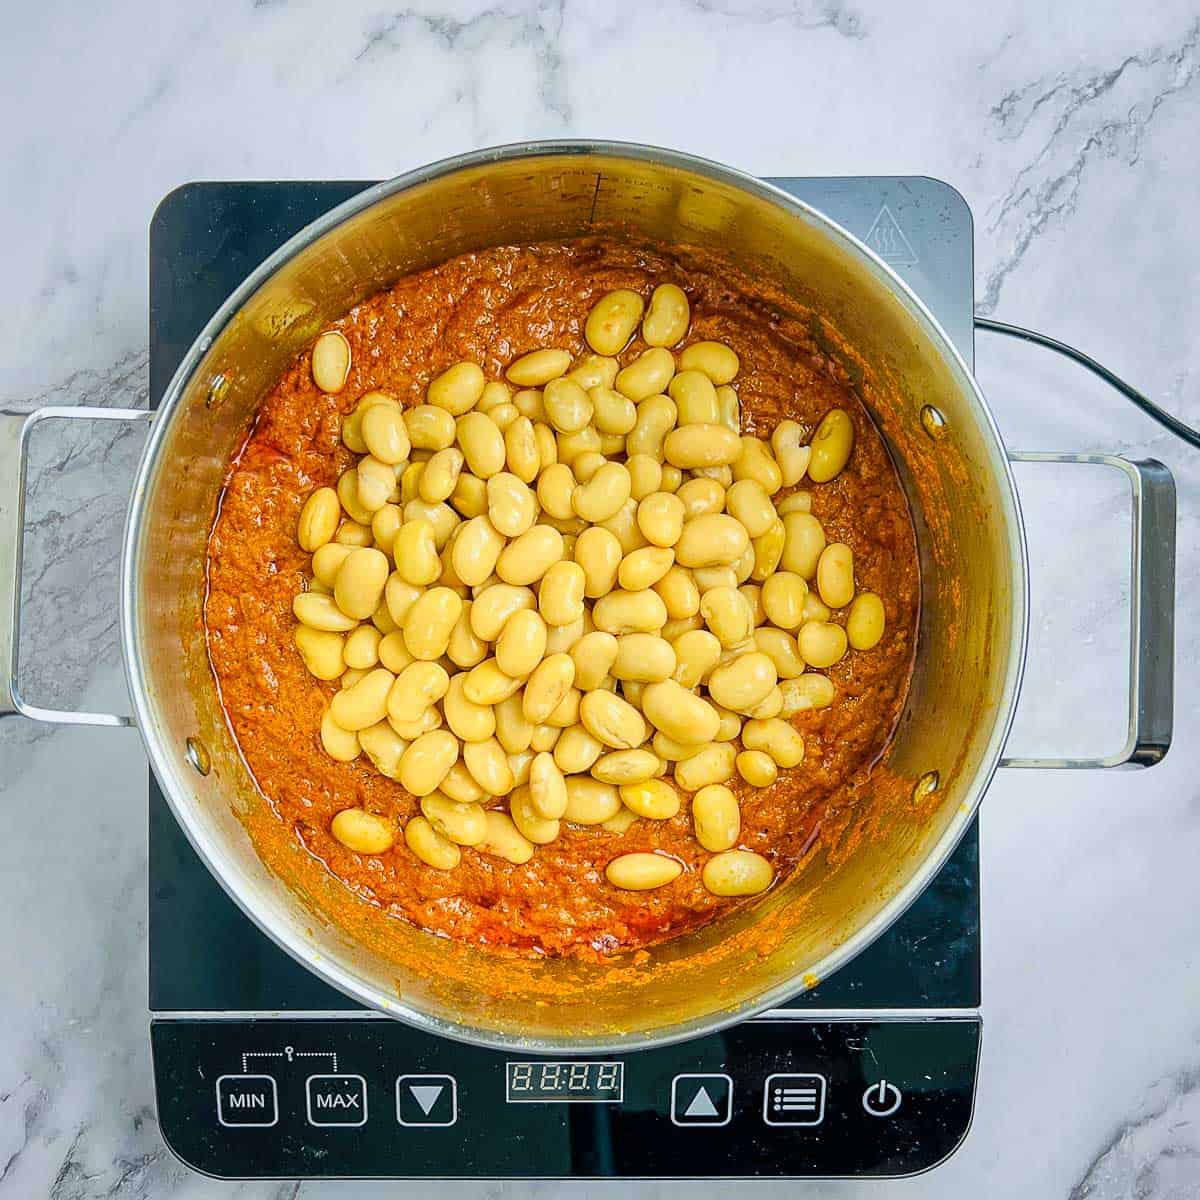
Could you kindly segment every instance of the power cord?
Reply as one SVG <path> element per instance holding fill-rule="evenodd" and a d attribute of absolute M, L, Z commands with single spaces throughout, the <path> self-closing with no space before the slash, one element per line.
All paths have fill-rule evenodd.
<path fill-rule="evenodd" d="M 1088 370 L 1118 391 L 1150 417 L 1173 434 L 1194 447 L 1200 449 L 1200 432 L 1179 420 L 1087 354 L 1065 343 L 1033 330 L 977 316 L 973 320 L 976 328 L 1011 337 L 1043 347 L 1070 359 Z"/>

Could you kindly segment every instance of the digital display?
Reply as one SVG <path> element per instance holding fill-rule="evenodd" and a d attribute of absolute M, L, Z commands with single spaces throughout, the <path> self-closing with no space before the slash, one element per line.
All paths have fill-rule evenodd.
<path fill-rule="evenodd" d="M 507 1062 L 506 1067 L 506 1098 L 508 1103 L 549 1102 L 619 1103 L 623 1096 L 623 1062 L 576 1062 L 554 1061 L 550 1062 Z"/>

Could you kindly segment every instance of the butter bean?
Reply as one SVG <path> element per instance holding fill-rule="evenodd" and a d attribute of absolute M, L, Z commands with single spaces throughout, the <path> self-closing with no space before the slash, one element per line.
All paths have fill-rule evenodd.
<path fill-rule="evenodd" d="M 826 708 L 832 703 L 835 693 L 834 683 L 826 676 L 813 673 L 806 673 L 796 678 L 783 681 L 780 686 L 783 700 L 781 715 L 787 717 L 800 712 Z"/>
<path fill-rule="evenodd" d="M 439 729 L 423 734 L 411 743 L 402 756 L 399 766 L 399 783 L 413 795 L 419 797 L 426 796 L 438 789 L 440 785 L 459 756 L 459 743 L 451 732 Z"/>
<path fill-rule="evenodd" d="M 661 490 L 662 466 L 656 457 L 644 453 L 635 453 L 628 457 L 626 465 L 631 481 L 631 497 L 638 502 L 655 492 Z"/>
<path fill-rule="evenodd" d="M 614 587 L 622 558 L 621 544 L 613 533 L 601 527 L 591 527 L 580 534 L 575 544 L 574 559 L 583 571 L 584 579 L 584 593 L 587 598 L 596 599 L 609 593 Z"/>
<path fill-rule="evenodd" d="M 863 591 L 854 598 L 847 617 L 846 630 L 850 645 L 857 650 L 868 650 L 877 645 L 882 638 L 885 627 L 885 613 L 882 600 L 875 592 Z"/>
<path fill-rule="evenodd" d="M 382 552 L 373 548 L 361 547 L 353 550 L 345 559 L 338 571 L 334 585 L 334 598 L 339 609 L 348 616 L 361 620 L 369 618 L 383 598 L 386 583 L 389 573 L 388 560 Z"/>
<path fill-rule="evenodd" d="M 817 427 L 810 444 L 811 456 L 808 465 L 808 476 L 816 483 L 825 483 L 835 478 L 846 466 L 853 448 L 854 440 L 854 427 L 848 412 L 836 407 L 828 412 Z"/>
<path fill-rule="evenodd" d="M 625 348 L 641 320 L 645 304 L 639 294 L 629 289 L 618 289 L 603 296 L 591 309 L 585 323 L 584 336 L 590 347 L 600 355 L 615 356 Z"/>
<path fill-rule="evenodd" d="M 509 472 L 524 484 L 530 484 L 536 479 L 541 468 L 541 454 L 533 423 L 527 416 L 521 416 L 511 424 L 505 432 L 506 462 Z"/>
<path fill-rule="evenodd" d="M 611 669 L 617 657 L 619 646 L 618 638 L 609 633 L 598 630 L 583 635 L 572 647 L 570 653 L 576 665 L 574 683 L 583 693 L 595 690 Z"/>
<path fill-rule="evenodd" d="M 453 493 L 464 464 L 464 456 L 460 450 L 452 447 L 437 452 L 427 463 L 419 481 L 419 496 L 428 503 L 437 503 L 447 499 Z"/>
<path fill-rule="evenodd" d="M 515 789 L 509 797 L 509 811 L 516 829 L 532 844 L 549 844 L 558 838 L 560 830 L 559 819 L 547 818 L 538 812 L 532 801 L 530 787 L 523 786 Z"/>
<path fill-rule="evenodd" d="M 445 409 L 431 405 L 421 405 L 403 411 L 403 418 L 412 448 L 436 451 L 447 448 L 453 444 L 455 437 L 455 418 Z"/>
<path fill-rule="evenodd" d="M 635 427 L 627 436 L 626 446 L 628 455 L 646 454 L 661 463 L 665 454 L 664 444 L 666 438 L 675 427 L 677 416 L 676 406 L 666 395 L 654 394 L 639 404 Z"/>
<path fill-rule="evenodd" d="M 530 766 L 528 792 L 531 807 L 539 818 L 556 822 L 562 818 L 567 808 L 567 792 L 565 780 L 554 756 L 546 751 L 536 755 Z"/>
<path fill-rule="evenodd" d="M 589 482 L 577 486 L 574 490 L 572 501 L 574 512 L 583 519 L 591 523 L 598 523 L 614 517 L 630 497 L 631 483 L 629 473 L 623 463 L 608 462 L 599 468 Z"/>
<path fill-rule="evenodd" d="M 664 492 L 653 492 L 640 500 L 637 511 L 637 523 L 644 537 L 656 547 L 670 548 L 676 545 L 682 534 L 684 523 L 684 504 L 677 496 Z"/>
<path fill-rule="evenodd" d="M 668 462 L 677 467 L 684 469 L 704 468 L 732 464 L 742 452 L 742 443 L 737 434 L 722 424 L 691 424 L 677 428 L 666 434 L 663 443 L 663 451 Z"/>
<path fill-rule="evenodd" d="M 451 589 L 441 586 L 432 588 L 421 596 L 408 612 L 403 629 L 405 645 L 416 659 L 432 661 L 441 657 L 447 650 L 451 634 L 461 613 L 463 602 L 461 597 Z"/>
<path fill-rule="evenodd" d="M 314 552 L 312 561 L 313 575 L 325 586 L 332 589 L 336 579 L 337 571 L 354 548 L 334 542 L 327 542 Z"/>
<path fill-rule="evenodd" d="M 512 771 L 504 751 L 497 738 L 491 737 L 480 741 L 466 743 L 462 748 L 462 757 L 467 770 L 487 795 L 506 795 L 512 790 L 514 783 Z"/>
<path fill-rule="evenodd" d="M 634 749 L 615 751 L 602 755 L 593 766 L 591 771 L 592 777 L 604 782 L 618 785 L 643 782 L 654 778 L 660 766 L 660 760 L 647 749 Z"/>
<path fill-rule="evenodd" d="M 733 518 L 722 513 L 700 515 L 686 522 L 676 548 L 676 559 L 681 565 L 693 568 L 733 564 L 741 557 L 749 545 L 749 539 L 744 526 Z"/>
<path fill-rule="evenodd" d="M 735 795 L 729 788 L 721 784 L 711 784 L 700 789 L 692 799 L 692 814 L 696 838 L 704 849 L 713 852 L 726 851 L 735 845 L 740 832 L 740 812 Z"/>
<path fill-rule="evenodd" d="M 618 749 L 631 749 L 640 746 L 646 737 L 646 725 L 641 713 L 625 700 L 606 690 L 598 689 L 585 694 L 580 704 L 580 716 L 582 724 L 591 735 L 605 745 Z"/>
<path fill-rule="evenodd" d="M 705 630 L 693 630 L 681 634 L 672 644 L 677 664 L 672 676 L 676 682 L 686 689 L 697 687 L 718 663 L 722 646 L 713 634 Z"/>
<path fill-rule="evenodd" d="M 587 354 L 569 373 L 569 377 L 586 390 L 599 386 L 611 387 L 620 366 L 615 357 L 592 354 Z"/>
<path fill-rule="evenodd" d="M 372 514 L 384 506 L 392 495 L 396 481 L 392 467 L 370 456 L 367 456 L 359 460 L 356 470 L 356 483 L 358 500 L 361 507 Z"/>
<path fill-rule="evenodd" d="M 537 483 L 537 498 L 544 511 L 551 516 L 561 519 L 568 519 L 575 515 L 572 502 L 576 481 L 570 467 L 562 463 L 554 463 L 543 468 Z"/>
<path fill-rule="evenodd" d="M 429 451 L 414 451 L 413 454 L 424 454 L 424 458 L 412 461 L 402 472 L 400 482 L 401 493 L 400 500 L 402 504 L 406 504 L 411 500 L 419 498 L 419 480 L 424 471 L 426 462 L 433 453 Z"/>
<path fill-rule="evenodd" d="M 311 359 L 311 370 L 314 383 L 322 391 L 328 394 L 338 394 L 344 386 L 351 367 L 351 350 L 348 340 L 338 331 L 330 330 L 322 333 L 314 344 Z"/>
<path fill-rule="evenodd" d="M 449 503 L 465 520 L 487 514 L 488 504 L 485 482 L 465 471 L 460 474 L 454 490 L 449 499 Z"/>
<path fill-rule="evenodd" d="M 643 352 L 631 363 L 616 374 L 613 387 L 636 404 L 665 391 L 675 371 L 674 357 L 669 350 L 662 348 L 652 348 Z"/>
<path fill-rule="evenodd" d="M 510 755 L 521 753 L 530 748 L 534 724 L 525 718 L 523 711 L 523 698 L 518 690 L 494 704 L 496 736 L 506 753 Z"/>
<path fill-rule="evenodd" d="M 734 388 L 728 385 L 723 385 L 716 388 L 716 394 L 718 405 L 720 423 L 736 433 L 740 432 L 741 427 L 740 404 L 737 393 Z"/>
<path fill-rule="evenodd" d="M 554 432 L 549 425 L 542 421 L 534 421 L 534 434 L 539 453 L 540 467 L 542 471 L 558 462 L 557 440 Z"/>
<path fill-rule="evenodd" d="M 506 465 L 507 451 L 503 433 L 489 414 L 473 411 L 459 418 L 455 428 L 455 435 L 470 472 L 477 477 L 486 480 L 501 472 Z"/>
<path fill-rule="evenodd" d="M 375 666 L 379 662 L 378 649 L 383 636 L 373 625 L 361 625 L 346 637 L 343 653 L 346 665 L 352 668 L 365 670 Z"/>
<path fill-rule="evenodd" d="M 492 707 L 476 704 L 467 698 L 464 690 L 466 674 L 459 672 L 450 677 L 448 689 L 441 704 L 446 722 L 450 729 L 461 741 L 468 743 L 484 741 L 492 738 L 496 730 L 496 718 Z"/>
<path fill-rule="evenodd" d="M 385 585 L 384 598 L 389 615 L 398 630 L 402 630 L 413 605 L 424 593 L 424 588 L 409 583 L 403 579 L 398 571 L 394 571 L 389 576 Z"/>
<path fill-rule="evenodd" d="M 594 423 L 600 434 L 624 438 L 634 427 L 637 419 L 637 408 L 631 400 L 608 386 L 601 384 L 591 387 L 587 394 L 592 407 Z"/>
<path fill-rule="evenodd" d="M 672 645 L 653 633 L 630 633 L 617 638 L 618 652 L 609 670 L 616 679 L 624 681 L 657 682 L 671 677 L 676 667 L 676 656 Z"/>
<path fill-rule="evenodd" d="M 484 393 L 485 381 L 483 371 L 477 364 L 463 361 L 452 366 L 433 379 L 428 386 L 426 398 L 429 405 L 444 409 L 453 416 L 460 416 L 476 406 Z"/>
<path fill-rule="evenodd" d="M 539 349 L 523 355 L 510 365 L 506 373 L 507 378 L 519 387 L 541 387 L 565 373 L 570 365 L 570 356 L 567 351 L 560 349 Z"/>
<path fill-rule="evenodd" d="M 704 374 L 715 385 L 729 384 L 737 374 L 739 369 L 739 360 L 735 352 L 725 344 L 714 341 L 701 341 L 690 345 L 681 352 L 679 360 L 679 368 L 684 371 L 696 370 Z"/>
<path fill-rule="evenodd" d="M 647 685 L 642 696 L 643 711 L 654 727 L 680 743 L 702 744 L 713 740 L 719 725 L 719 716 L 711 705 L 673 680 L 668 679 Z"/>
<path fill-rule="evenodd" d="M 799 491 L 788 496 L 778 502 L 776 506 L 778 514 L 782 517 L 790 512 L 797 512 L 810 513 L 812 500 L 811 493 L 807 491 Z"/>
<path fill-rule="evenodd" d="M 678 763 L 674 771 L 674 778 L 677 785 L 685 791 L 695 792 L 709 785 L 727 782 L 734 775 L 736 754 L 734 745 L 724 742 L 717 742 L 705 746 L 696 754 Z"/>
<path fill-rule="evenodd" d="M 754 629 L 753 614 L 747 601 L 735 587 L 723 586 L 710 589 L 702 594 L 700 605 L 700 612 L 712 633 L 718 640 L 721 646 L 727 648 L 741 644 L 751 637 Z"/>
<path fill-rule="evenodd" d="M 818 590 L 824 604 L 831 608 L 843 608 L 854 599 L 854 574 L 853 553 L 850 547 L 842 542 L 828 543 L 818 561 L 816 576 Z"/>
<path fill-rule="evenodd" d="M 356 619 L 344 613 L 335 602 L 333 597 L 313 592 L 305 592 L 295 596 L 292 603 L 293 613 L 302 624 L 312 629 L 333 632 L 345 632 L 354 628 L 357 623 Z"/>
<path fill-rule="evenodd" d="M 380 550 L 390 559 L 393 555 L 395 538 L 403 522 L 403 513 L 398 505 L 387 503 L 373 514 L 371 525 L 371 534 L 376 548 Z"/>
<path fill-rule="evenodd" d="M 561 561 L 551 565 L 545 574 L 539 587 L 539 611 L 547 624 L 558 627 L 570 625 L 582 619 L 584 611 L 584 595 L 586 579 L 584 569 L 575 562 Z"/>
<path fill-rule="evenodd" d="M 337 813 L 331 823 L 330 832 L 337 841 L 354 852 L 369 855 L 379 855 L 391 849 L 395 841 L 395 829 L 391 821 L 381 816 L 353 807 Z"/>
<path fill-rule="evenodd" d="M 650 633 L 659 631 L 667 619 L 666 607 L 658 593 L 649 590 L 635 591 L 616 590 L 601 598 L 593 605 L 592 616 L 597 628 L 606 632 L 617 635 L 639 632 Z"/>
<path fill-rule="evenodd" d="M 757 651 L 751 651 L 740 656 L 730 664 L 714 669 L 708 680 L 708 691 L 715 702 L 736 712 L 748 711 L 765 699 L 777 682 L 777 676 L 774 664 L 768 656 Z"/>
<path fill-rule="evenodd" d="M 803 614 L 804 620 L 828 621 L 832 615 L 831 610 L 822 603 L 814 590 L 810 589 L 803 606 Z"/>
<path fill-rule="evenodd" d="M 308 498 L 302 508 L 298 524 L 298 541 L 302 550 L 314 552 L 331 541 L 337 529 L 341 514 L 340 503 L 336 491 L 329 487 L 323 487 L 314 491 Z"/>
<path fill-rule="evenodd" d="M 666 780 L 655 778 L 646 778 L 645 780 L 626 783 L 619 790 L 623 804 L 638 816 L 654 820 L 665 820 L 674 817 L 680 809 L 680 798 L 674 787 Z M 634 754 L 646 753 L 642 751 L 624 752 Z M 657 762 L 656 756 L 650 755 Z"/>
<path fill-rule="evenodd" d="M 408 847 L 417 858 L 435 869 L 447 871 L 456 868 L 461 860 L 461 853 L 457 845 L 436 831 L 425 816 L 415 816 L 408 821 L 404 830 L 405 841 Z"/>
<path fill-rule="evenodd" d="M 623 890 L 640 891 L 653 890 L 673 882 L 682 872 L 682 865 L 676 860 L 656 852 L 632 852 L 620 856 L 610 861 L 606 868 L 606 877 L 613 886 Z"/>
<path fill-rule="evenodd" d="M 767 617 L 778 628 L 784 630 L 796 630 L 803 622 L 803 603 L 808 591 L 808 586 L 800 575 L 787 571 L 780 571 L 768 577 L 762 585 L 762 604 Z"/>
<path fill-rule="evenodd" d="M 522 609 L 533 609 L 535 605 L 534 593 L 527 587 L 503 583 L 494 583 L 481 589 L 476 595 L 472 603 L 470 616 L 472 631 L 484 642 L 495 642 L 511 615 Z"/>
<path fill-rule="evenodd" d="M 696 370 L 684 370 L 672 379 L 668 392 L 677 407 L 677 422 L 680 427 L 699 424 L 710 425 L 720 425 L 720 411 L 716 390 L 706 375 Z"/>
<path fill-rule="evenodd" d="M 799 483 L 807 471 L 811 454 L 811 448 L 803 442 L 804 432 L 802 426 L 792 420 L 782 420 L 774 429 L 771 436 L 771 444 L 775 459 L 781 471 L 782 483 L 783 487 L 792 487 Z"/>
<path fill-rule="evenodd" d="M 505 539 L 496 529 L 488 516 L 478 516 L 464 523 L 455 540 L 451 556 L 451 561 L 455 573 L 462 582 L 471 587 L 481 584 L 492 574 L 505 544 Z"/>
<path fill-rule="evenodd" d="M 479 804 L 485 800 L 486 794 L 470 774 L 462 762 L 458 761 L 451 768 L 442 782 L 439 791 L 450 799 L 464 803 Z"/>
<path fill-rule="evenodd" d="M 737 754 L 736 765 L 739 775 L 752 787 L 760 789 L 771 786 L 777 779 L 778 769 L 772 758 L 765 751 L 747 750 Z"/>
<path fill-rule="evenodd" d="M 550 656 L 542 661 L 529 677 L 524 689 L 522 707 L 525 719 L 535 724 L 542 724 L 567 693 L 574 681 L 575 662 L 568 654 L 559 653 Z"/>
<path fill-rule="evenodd" d="M 742 730 L 742 745 L 749 751 L 766 752 L 778 767 L 787 769 L 797 766 L 803 761 L 805 753 L 804 741 L 800 733 L 784 720 L 775 718 L 766 720 L 751 720 L 746 722 Z"/>
<path fill-rule="evenodd" d="M 379 647 L 379 660 L 381 664 L 395 675 L 400 674 L 404 668 L 416 661 L 407 648 L 404 643 L 402 631 L 396 630 L 382 638 Z"/>
<path fill-rule="evenodd" d="M 777 520 L 776 510 L 759 480 L 746 478 L 736 482 L 726 491 L 725 502 L 727 511 L 744 526 L 751 539 L 759 538 L 768 532 Z"/>
<path fill-rule="evenodd" d="M 451 633 L 446 652 L 451 662 L 462 670 L 466 670 L 476 665 L 487 657 L 487 645 L 475 635 L 470 623 L 471 601 L 464 601 L 462 609 Z"/>
<path fill-rule="evenodd" d="M 336 488 L 336 493 L 342 508 L 356 524 L 370 526 L 373 510 L 364 506 L 359 497 L 357 470 L 351 467 L 340 476 Z"/>
<path fill-rule="evenodd" d="M 562 553 L 562 535 L 556 530 L 543 523 L 534 526 L 507 545 L 501 553 L 496 564 L 496 573 L 508 584 L 517 586 L 528 585 L 540 580 L 554 563 L 561 561 Z"/>
<path fill-rule="evenodd" d="M 690 320 L 690 307 L 685 293 L 674 284 L 662 284 L 654 289 L 642 327 L 643 340 L 651 347 L 673 347 L 686 336 Z"/>
<path fill-rule="evenodd" d="M 316 678 L 327 681 L 338 678 L 345 668 L 344 647 L 346 640 L 343 634 L 299 625 L 294 632 L 295 643 L 307 669 Z"/>
<path fill-rule="evenodd" d="M 320 731 L 322 746 L 326 754 L 337 761 L 346 762 L 353 761 L 361 753 L 358 732 L 342 728 L 333 717 L 328 707 L 323 715 Z"/>
<path fill-rule="evenodd" d="M 502 435 L 506 435 L 511 425 L 521 418 L 521 413 L 513 403 L 499 405 L 485 413 L 497 427 Z M 507 442 L 505 446 L 507 456 Z"/>
<path fill-rule="evenodd" d="M 715 855 L 705 865 L 702 871 L 702 879 L 705 887 L 712 894 L 724 897 L 751 895 L 759 894 L 769 888 L 774 878 L 774 871 L 768 860 L 754 852 L 732 849 Z"/>
<path fill-rule="evenodd" d="M 445 839 L 458 845 L 475 846 L 482 842 L 486 835 L 487 825 L 484 810 L 474 803 L 466 803 L 452 799 L 439 791 L 435 791 L 421 798 L 420 804 L 421 812 L 435 831 Z"/>
<path fill-rule="evenodd" d="M 410 722 L 396 722 L 389 716 L 386 721 L 390 727 L 406 744 L 417 739 L 426 733 L 440 729 L 443 723 L 442 715 L 439 709 L 431 706 L 423 710 L 417 718 Z"/>
<path fill-rule="evenodd" d="M 814 668 L 823 669 L 833 665 L 844 656 L 847 646 L 847 634 L 841 626 L 830 622 L 816 621 L 807 621 L 801 627 L 798 634 L 798 645 L 800 653 L 805 662 Z"/>
<path fill-rule="evenodd" d="M 426 586 L 434 582 L 441 573 L 442 565 L 439 559 L 435 534 L 431 521 L 421 518 L 403 522 L 395 537 L 393 544 L 393 557 L 398 574 L 404 582 L 417 587 Z"/>
<path fill-rule="evenodd" d="M 778 567 L 782 558 L 786 542 L 786 527 L 782 520 L 776 519 L 762 536 L 752 540 L 754 562 L 750 578 L 763 583 Z"/>
<path fill-rule="evenodd" d="M 329 709 L 332 720 L 343 729 L 357 732 L 384 720 L 387 710 L 387 700 L 394 678 L 390 671 L 377 667 L 351 686 L 345 688 L 333 697 Z"/>
<path fill-rule="evenodd" d="M 387 720 L 359 731 L 358 738 L 362 749 L 367 755 L 374 767 L 387 778 L 394 779 L 398 778 L 398 765 L 408 742 L 395 732 Z"/>
<path fill-rule="evenodd" d="M 427 661 L 415 661 L 403 670 L 394 680 L 387 695 L 386 713 L 395 723 L 404 724 L 418 720 L 423 712 L 446 695 L 450 681 L 448 673 L 439 663 Z"/>
<path fill-rule="evenodd" d="M 567 805 L 563 816 L 568 823 L 584 825 L 597 825 L 615 816 L 622 806 L 618 790 L 615 786 L 584 775 L 571 775 L 566 777 Z"/>
<path fill-rule="evenodd" d="M 662 579 L 674 564 L 674 550 L 648 545 L 632 552 L 622 559 L 618 572 L 618 580 L 621 588 L 631 592 L 641 591 L 651 587 Z"/>
<path fill-rule="evenodd" d="M 702 515 L 722 513 L 725 503 L 725 488 L 715 480 L 704 477 L 696 477 L 683 483 L 676 494 L 684 505 L 684 519 L 687 523 Z"/>
<path fill-rule="evenodd" d="M 593 404 L 587 392 L 574 380 L 565 377 L 553 380 L 547 384 L 542 396 L 543 405 L 547 420 L 558 433 L 572 433 L 580 431 L 591 422 L 593 414 Z"/>
<path fill-rule="evenodd" d="M 738 583 L 736 571 L 731 565 L 695 568 L 692 573 L 701 597 L 709 591 L 718 588 L 727 588 L 736 590 Z"/>
<path fill-rule="evenodd" d="M 785 541 L 780 564 L 783 570 L 795 573 L 807 581 L 815 577 L 820 556 L 826 545 L 825 533 L 818 520 L 809 513 L 792 512 L 784 516 Z"/>
<path fill-rule="evenodd" d="M 576 774 L 587 772 L 604 751 L 604 745 L 588 731 L 584 725 L 580 723 L 563 730 L 553 750 L 553 757 L 555 764 L 564 775 Z"/>
<path fill-rule="evenodd" d="M 368 447 L 363 437 L 362 426 L 366 414 L 372 407 L 383 406 L 389 407 L 400 418 L 400 407 L 396 400 L 388 394 L 378 391 L 372 391 L 363 395 L 359 400 L 354 411 L 342 419 L 340 434 L 344 445 L 355 454 L 363 454 L 368 452 Z M 399 461 L 407 457 L 406 451 Z M 404 437 L 407 444 L 407 433 Z"/>
<path fill-rule="evenodd" d="M 764 627 L 756 629 L 753 636 L 756 648 L 771 659 L 781 680 L 790 680 L 799 677 L 805 671 L 805 665 L 799 654 L 797 644 L 793 636 L 781 629 Z"/>
<path fill-rule="evenodd" d="M 659 581 L 653 585 L 654 589 L 663 600 L 669 620 L 678 620 L 696 615 L 699 611 L 700 601 L 700 594 L 691 572 L 686 568 L 673 565 Z"/>
<path fill-rule="evenodd" d="M 513 678 L 523 678 L 529 675 L 542 660 L 545 653 L 547 632 L 546 623 L 538 613 L 528 610 L 520 610 L 512 614 L 505 625 L 495 646 L 496 662 L 502 672 Z"/>
<path fill-rule="evenodd" d="M 768 496 L 772 496 L 782 487 L 782 472 L 772 456 L 767 443 L 753 436 L 746 435 L 741 438 L 741 450 L 732 468 L 734 481 L 751 480 L 758 482 Z"/>
<path fill-rule="evenodd" d="M 624 555 L 647 544 L 638 526 L 636 517 L 638 504 L 631 497 L 615 515 L 602 523 L 602 527 L 616 536 Z"/>
<path fill-rule="evenodd" d="M 508 676 L 501 671 L 494 657 L 486 659 L 468 672 L 464 688 L 464 695 L 474 703 L 487 706 L 497 705 L 518 691 L 523 685 L 523 679 Z"/>
<path fill-rule="evenodd" d="M 658 730 L 654 735 L 651 744 L 655 753 L 662 761 L 675 763 L 694 756 L 704 748 L 701 744 L 681 743 Z"/>

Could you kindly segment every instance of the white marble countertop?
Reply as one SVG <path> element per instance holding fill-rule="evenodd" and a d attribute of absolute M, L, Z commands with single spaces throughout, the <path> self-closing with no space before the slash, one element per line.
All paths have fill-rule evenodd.
<path fill-rule="evenodd" d="M 147 226 L 157 200 L 181 181 L 209 178 L 379 178 L 476 146 L 541 137 L 602 136 L 675 146 L 765 174 L 929 173 L 955 184 L 974 209 L 979 308 L 1077 342 L 1192 423 L 1200 423 L 1196 128 L 1200 122 L 1200 21 L 1188 0 L 1138 6 L 996 0 L 991 4 L 749 0 L 648 4 L 426 2 L 397 11 L 359 0 L 335 6 L 279 0 L 203 5 L 47 1 L 8 9 L 0 54 L 7 113 L 0 211 L 8 224 L 5 319 L 0 326 L 0 404 L 145 404 L 147 385 Z M 1200 458 L 1098 384 L 1035 350 L 980 340 L 977 369 L 1011 446 L 1113 450 L 1165 460 L 1180 484 L 1176 746 L 1156 770 L 1105 774 L 1000 773 L 982 810 L 985 1050 L 973 1133 L 947 1165 L 889 1190 L 907 1197 L 1179 1198 L 1200 1195 L 1200 796 L 1198 547 Z M 423 1195 L 422 1185 L 223 1184 L 192 1175 L 164 1148 L 156 1129 L 146 1029 L 145 756 L 134 732 L 46 731 L 14 720 L 0 727 L 0 1198 Z M 116 627 L 116 545 L 140 432 L 57 430 L 39 437 L 30 489 L 25 690 L 44 703 L 123 705 Z M 1022 471 L 1035 560 L 1034 652 L 1017 740 L 1086 749 L 1119 728 L 1124 685 L 1125 537 L 1114 494 L 1082 479 L 1053 480 Z M 504 1184 L 439 1186 L 443 1196 L 676 1195 L 676 1185 Z M 849 1182 L 810 1185 L 810 1195 L 867 1196 L 880 1186 Z M 720 1185 L 719 1194 L 793 1195 L 796 1184 Z"/>

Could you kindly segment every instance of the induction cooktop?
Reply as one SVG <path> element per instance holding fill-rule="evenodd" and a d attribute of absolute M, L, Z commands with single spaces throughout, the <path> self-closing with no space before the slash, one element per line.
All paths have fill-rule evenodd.
<path fill-rule="evenodd" d="M 149 1008 L 158 1119 L 171 1151 L 194 1169 L 219 1177 L 894 1177 L 931 1169 L 956 1151 L 971 1123 L 981 1040 L 979 865 L 976 823 L 920 899 L 859 957 L 813 990 L 731 1029 L 665 1048 L 564 1060 L 495 1051 L 440 1038 L 362 1008 L 300 966 L 252 924 L 215 882 L 181 833 L 152 775 L 149 781 Z M 156 405 L 193 339 L 231 291 L 273 250 L 311 221 L 364 188 L 368 182 L 187 183 L 164 198 L 150 230 L 150 394 Z M 972 217 L 960 194 L 937 180 L 904 177 L 784 178 L 769 180 L 822 211 L 866 242 L 916 290 L 971 364 L 973 357 Z"/>

